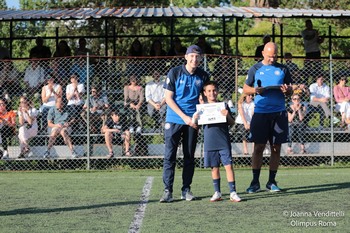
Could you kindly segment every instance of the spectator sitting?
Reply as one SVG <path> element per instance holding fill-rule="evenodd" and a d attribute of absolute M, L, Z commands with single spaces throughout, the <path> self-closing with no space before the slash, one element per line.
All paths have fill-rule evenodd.
<path fill-rule="evenodd" d="M 88 52 L 90 56 L 91 54 L 92 56 L 90 49 L 86 48 L 86 43 L 87 45 L 86 39 L 82 37 L 80 37 L 78 43 L 79 44 L 78 48 L 75 49 L 74 55 L 77 56 L 86 56 Z"/>
<path fill-rule="evenodd" d="M 186 51 L 186 47 L 182 46 L 181 41 L 179 38 L 180 37 L 175 37 L 173 41 L 173 44 L 167 54 L 169 56 L 181 56 L 185 55 Z"/>
<path fill-rule="evenodd" d="M 113 147 L 113 143 L 118 145 L 123 144 L 125 151 L 125 155 L 127 156 L 131 156 L 131 154 L 129 150 L 130 148 L 130 133 L 126 125 L 121 123 L 120 121 L 120 117 L 117 111 L 112 111 L 110 114 L 110 118 L 107 119 L 106 124 L 102 127 L 102 131 L 105 135 L 105 139 L 106 145 L 109 151 L 108 159 L 114 157 Z"/>
<path fill-rule="evenodd" d="M 49 158 L 51 157 L 50 153 L 50 149 L 51 149 L 56 139 L 59 134 L 63 137 L 65 143 L 69 148 L 71 151 L 73 159 L 79 157 L 75 151 L 74 150 L 72 142 L 69 133 L 71 131 L 70 126 L 73 124 L 74 120 L 71 116 L 73 115 L 68 111 L 68 109 L 62 104 L 62 99 L 57 99 L 55 108 L 50 109 L 50 110 L 48 114 L 48 127 L 52 128 L 51 129 L 51 132 L 48 144 L 48 147 L 44 154 L 44 158 Z"/>
<path fill-rule="evenodd" d="M 18 109 L 19 123 L 20 127 L 19 128 L 18 136 L 20 143 L 20 147 L 21 151 L 18 157 L 19 158 L 23 158 L 27 156 L 29 157 L 30 153 L 29 140 L 37 135 L 38 131 L 37 117 L 38 113 L 37 109 L 34 107 L 26 96 L 21 96 L 20 99 L 20 104 Z"/>
<path fill-rule="evenodd" d="M 68 44 L 66 40 L 61 40 L 58 44 L 55 52 L 53 55 L 54 58 L 51 63 L 52 72 L 59 80 L 61 86 L 65 86 L 68 85 L 69 81 L 70 80 L 68 80 L 71 68 L 72 59 L 70 58 L 72 55 L 71 49 Z"/>
<path fill-rule="evenodd" d="M 211 46 L 206 40 L 205 36 L 199 36 L 196 45 L 200 47 L 204 55 L 205 54 L 214 54 L 214 51 Z"/>
<path fill-rule="evenodd" d="M 0 99 L 0 142 L 2 143 L 3 151 L 0 151 L 0 158 L 4 159 L 8 159 L 9 157 L 8 149 L 8 145 L 11 139 L 15 134 L 16 126 L 16 115 L 14 111 L 10 109 L 8 109 L 8 105 L 6 99 Z"/>
<path fill-rule="evenodd" d="M 27 67 L 25 72 L 24 79 L 26 86 L 26 91 L 28 92 L 28 96 L 31 96 L 35 94 L 35 93 L 39 93 L 41 86 L 45 79 L 45 70 L 40 66 L 39 61 L 37 58 L 37 56 L 33 55 L 33 57 L 30 61 L 30 65 Z"/>
<path fill-rule="evenodd" d="M 135 132 L 134 131 L 135 126 L 137 126 L 136 132 L 141 133 L 142 126 L 141 115 L 141 109 L 144 99 L 144 91 L 143 87 L 137 84 L 137 79 L 136 75 L 131 75 L 130 78 L 130 84 L 125 86 L 124 89 L 124 106 L 128 112 L 130 128 L 131 133 Z"/>
<path fill-rule="evenodd" d="M 71 49 L 68 44 L 67 41 L 63 40 L 61 40 L 58 44 L 58 45 L 54 54 L 53 53 L 53 57 L 68 57 L 72 56 Z"/>
<path fill-rule="evenodd" d="M 304 131 L 306 126 L 304 120 L 305 115 L 306 117 L 306 107 L 302 102 L 301 104 L 301 99 L 299 95 L 293 94 L 292 98 L 292 102 L 287 108 L 288 115 L 289 129 L 289 139 L 287 151 L 287 154 L 293 154 L 292 143 L 293 142 L 295 141 L 300 143 L 300 154 L 304 154 L 306 153 L 304 144 L 305 138 L 304 140 L 305 135 Z"/>
<path fill-rule="evenodd" d="M 18 85 L 19 79 L 19 72 L 14 66 L 13 61 L 9 60 L 2 60 L 0 64 L 0 95 L 3 96 L 8 93 L 9 97 L 12 97 L 20 93 L 21 93 L 20 86 Z"/>
<path fill-rule="evenodd" d="M 44 41 L 42 37 L 37 37 L 35 41 L 36 42 L 36 46 L 33 47 L 30 51 L 30 58 L 50 58 L 52 54 L 50 48 L 46 46 L 44 46 Z"/>
<path fill-rule="evenodd" d="M 324 83 L 323 82 L 323 75 L 318 75 L 316 83 L 311 84 L 309 88 L 311 96 L 310 97 L 310 103 L 308 113 L 308 118 L 307 122 L 309 122 L 310 118 L 310 113 L 317 112 L 320 114 L 320 127 L 324 126 L 324 117 L 329 118 L 331 114 L 329 107 L 327 105 L 329 101 L 330 97 L 330 91 L 329 86 Z"/>
<path fill-rule="evenodd" d="M 11 57 L 8 49 L 0 45 L 0 59 L 4 59 L 9 58 Z"/>
<path fill-rule="evenodd" d="M 344 126 L 345 124 L 345 109 L 347 104 L 349 104 L 350 98 L 350 89 L 347 85 L 346 87 L 347 77 L 343 76 L 340 76 L 337 86 L 336 84 L 333 89 L 334 90 L 333 92 L 336 103 L 336 110 L 338 110 L 341 114 L 341 125 Z"/>
<path fill-rule="evenodd" d="M 148 115 L 154 119 L 154 129 L 158 128 L 161 129 L 164 124 L 164 120 L 166 110 L 165 93 L 165 92 L 163 87 L 165 82 L 160 80 L 160 75 L 158 71 L 154 71 L 153 74 L 153 80 L 147 83 L 145 87 L 145 97 L 147 104 L 148 102 L 147 107 Z"/>
<path fill-rule="evenodd" d="M 285 64 L 289 70 L 292 76 L 294 83 L 299 83 L 303 81 L 301 80 L 299 80 L 300 75 L 300 71 L 298 65 L 293 62 L 292 59 L 292 54 L 288 52 L 284 54 Z"/>
<path fill-rule="evenodd" d="M 75 61 L 71 68 L 70 74 L 77 74 L 79 77 L 79 83 L 86 85 L 87 77 L 87 63 L 85 58 L 81 57 L 80 57 L 76 59 L 75 60 Z M 89 77 L 91 78 L 93 76 L 94 72 L 93 66 L 90 65 L 89 68 Z M 91 82 L 91 79 L 90 80 Z"/>
<path fill-rule="evenodd" d="M 263 59 L 262 51 L 264 50 L 264 46 L 269 42 L 271 41 L 271 36 L 269 35 L 265 35 L 263 38 L 263 44 L 257 47 L 255 52 L 255 56 L 254 56 L 255 61 L 259 62 L 260 61 Z"/>
<path fill-rule="evenodd" d="M 43 86 L 42 88 L 41 95 L 42 105 L 41 109 L 42 113 L 42 121 L 41 130 L 46 130 L 47 126 L 47 115 L 50 109 L 55 107 L 56 101 L 58 98 L 62 98 L 62 89 L 61 85 L 60 85 L 55 82 L 55 78 L 52 74 L 47 80 L 47 85 Z"/>
<path fill-rule="evenodd" d="M 140 41 L 141 40 L 135 39 L 132 43 L 129 49 L 128 56 L 138 57 L 140 56 L 144 56 L 143 47 Z"/>
<path fill-rule="evenodd" d="M 310 91 L 307 86 L 303 83 L 294 83 L 296 84 L 292 84 L 293 88 L 293 94 L 297 94 L 301 99 L 302 102 L 309 102 L 310 92 Z"/>
<path fill-rule="evenodd" d="M 154 40 L 151 46 L 150 52 L 150 56 L 166 56 L 166 53 L 162 46 L 162 44 L 160 40 Z"/>
<path fill-rule="evenodd" d="M 241 134 L 243 147 L 243 152 L 244 156 L 249 154 L 247 145 L 247 141 L 250 131 L 250 125 L 251 119 L 254 113 L 254 107 L 255 105 L 253 101 L 253 95 L 248 95 L 243 93 L 238 101 L 238 114 L 235 120 L 236 126 L 236 132 Z"/>
<path fill-rule="evenodd" d="M 87 111 L 82 111 L 81 115 L 85 122 L 88 123 L 87 120 L 87 116 L 88 106 L 89 104 L 90 112 L 90 128 L 92 133 L 98 133 L 98 129 L 102 129 L 101 128 L 106 117 L 105 112 L 105 110 L 109 108 L 109 104 L 108 101 L 107 96 L 102 96 L 99 91 L 97 87 L 93 86 L 91 88 L 91 94 L 88 103 L 88 99 L 86 99 L 83 109 Z"/>
<path fill-rule="evenodd" d="M 84 102 L 83 99 L 83 95 L 85 91 L 84 86 L 84 84 L 80 83 L 78 83 L 79 76 L 76 74 L 74 74 L 70 76 L 71 84 L 68 84 L 66 88 L 66 98 L 68 101 L 67 105 L 67 109 L 71 115 L 74 120 L 77 120 L 76 124 L 74 124 L 74 128 L 75 127 L 79 126 L 79 122 L 77 117 L 81 114 L 83 107 Z M 76 128 L 73 129 L 76 130 Z"/>

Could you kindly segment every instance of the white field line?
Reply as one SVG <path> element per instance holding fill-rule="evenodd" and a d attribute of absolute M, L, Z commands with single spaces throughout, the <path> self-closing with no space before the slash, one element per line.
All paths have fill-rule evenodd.
<path fill-rule="evenodd" d="M 150 193 L 152 186 L 154 178 L 155 177 L 147 177 L 145 184 L 142 191 L 140 202 L 137 209 L 136 208 L 135 214 L 133 220 L 130 224 L 128 233 L 136 233 L 140 232 L 140 230 L 145 213 L 145 212 L 149 198 Z"/>

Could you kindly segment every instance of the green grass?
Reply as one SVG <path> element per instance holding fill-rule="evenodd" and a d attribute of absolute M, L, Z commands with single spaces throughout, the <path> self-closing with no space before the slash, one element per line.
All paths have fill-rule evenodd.
<path fill-rule="evenodd" d="M 193 202 L 179 201 L 181 182 L 181 170 L 177 170 L 174 187 L 174 203 L 162 204 L 158 203 L 163 187 L 161 170 L 138 170 L 103 172 L 5 172 L 0 174 L 0 233 L 16 232 L 127 232 L 140 202 L 141 193 L 147 177 L 154 177 L 150 194 L 140 232 L 177 232 L 313 232 L 348 232 L 350 225 L 349 219 L 350 213 L 350 168 L 303 168 L 301 169 L 281 169 L 278 174 L 279 185 L 286 191 L 275 194 L 264 192 L 249 195 L 244 193 L 251 179 L 251 169 L 236 169 L 236 176 L 238 192 L 244 201 L 240 203 L 231 203 L 228 199 L 228 190 L 223 171 L 221 188 L 225 198 L 222 202 L 210 203 L 209 199 L 213 192 L 212 184 L 209 170 L 196 170 L 191 190 L 201 199 Z M 324 213 L 328 211 L 343 211 L 346 216 L 334 217 L 294 217 L 284 216 L 285 213 L 313 214 L 315 210 Z M 336 227 L 313 227 L 291 226 L 291 224 L 301 224 L 306 221 L 319 223 L 319 220 L 336 223 Z M 265 184 L 268 174 L 268 170 L 263 170 L 261 176 L 261 185 Z"/>

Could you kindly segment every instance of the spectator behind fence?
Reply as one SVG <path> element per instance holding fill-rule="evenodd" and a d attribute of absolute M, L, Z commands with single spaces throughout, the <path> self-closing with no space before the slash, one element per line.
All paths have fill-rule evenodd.
<path fill-rule="evenodd" d="M 0 59 L 4 59 L 11 58 L 9 50 L 5 47 L 1 45 L 0 46 Z"/>
<path fill-rule="evenodd" d="M 153 74 L 153 80 L 147 83 L 145 87 L 145 97 L 147 104 L 147 109 L 148 115 L 154 119 L 154 126 L 153 128 L 154 130 L 163 128 L 165 119 L 164 118 L 166 110 L 165 93 L 163 86 L 164 86 L 165 82 L 160 80 L 160 75 L 158 71 L 154 71 Z"/>
<path fill-rule="evenodd" d="M 150 49 L 150 56 L 166 56 L 166 52 L 163 48 L 161 41 L 157 39 L 153 41 Z"/>
<path fill-rule="evenodd" d="M 186 51 L 186 47 L 182 46 L 181 41 L 179 37 L 175 37 L 173 41 L 173 43 L 167 54 L 169 56 L 180 56 L 185 55 Z"/>
<path fill-rule="evenodd" d="M 187 48 L 185 58 L 187 63 L 173 68 L 169 72 L 165 84 L 165 95 L 167 106 L 165 129 L 164 135 L 165 143 L 165 148 L 163 166 L 163 175 L 164 191 L 160 201 L 162 203 L 168 203 L 173 201 L 173 187 L 176 162 L 176 155 L 181 139 L 183 148 L 183 166 L 181 196 L 182 200 L 191 201 L 196 198 L 191 191 L 191 186 L 194 173 L 195 162 L 194 157 L 198 134 L 198 126 L 192 121 L 192 117 L 196 110 L 196 106 L 199 102 L 199 96 L 205 82 L 209 81 L 209 75 L 199 67 L 201 61 L 203 57 L 203 53 L 198 45 L 192 45 Z"/>
<path fill-rule="evenodd" d="M 338 84 L 334 86 L 333 91 L 334 96 L 336 104 L 336 110 L 340 112 L 341 114 L 341 126 L 345 126 L 345 120 L 346 116 L 345 109 L 346 111 L 346 106 L 349 105 L 350 97 L 350 87 L 346 86 L 347 78 L 346 76 L 340 76 L 338 79 Z"/>
<path fill-rule="evenodd" d="M 102 90 L 100 89 L 95 86 L 91 86 L 91 93 L 88 99 L 86 99 L 81 115 L 85 122 L 88 123 L 87 118 L 87 112 L 89 112 L 90 123 L 90 127 L 91 133 L 98 133 L 106 119 L 106 111 L 109 107 L 108 99 L 106 95 L 101 95 L 100 91 Z M 89 104 L 89 108 L 88 110 L 88 106 Z"/>
<path fill-rule="evenodd" d="M 75 158 L 79 157 L 77 153 L 74 150 L 73 146 L 72 141 L 69 135 L 71 131 L 70 125 L 74 124 L 74 118 L 72 117 L 72 113 L 67 110 L 69 109 L 63 105 L 62 99 L 57 99 L 55 108 L 50 109 L 49 113 L 48 114 L 48 127 L 51 128 L 51 131 L 48 144 L 48 147 L 44 154 L 43 158 L 50 158 L 51 156 L 50 151 L 57 137 L 60 135 L 63 137 L 65 143 L 69 148 L 71 152 L 72 157 Z"/>
<path fill-rule="evenodd" d="M 18 158 L 30 157 L 32 153 L 31 153 L 29 145 L 29 140 L 35 137 L 38 133 L 38 128 L 37 119 L 38 113 L 37 109 L 33 106 L 30 100 L 25 96 L 21 96 L 20 98 L 20 102 L 18 110 L 18 119 L 19 125 L 18 136 L 20 144 L 20 150 L 21 150 L 19 155 Z"/>
<path fill-rule="evenodd" d="M 29 97 L 30 96 L 34 95 L 35 93 L 39 93 L 42 84 L 44 83 L 46 74 L 44 69 L 40 64 L 37 56 L 33 55 L 32 59 L 29 62 L 29 66 L 26 68 L 24 77 L 25 85 L 25 93 L 27 93 Z"/>
<path fill-rule="evenodd" d="M 226 118 L 226 122 L 223 123 L 207 124 L 203 126 L 204 132 L 204 167 L 210 167 L 211 169 L 212 180 L 214 188 L 214 193 L 210 200 L 212 202 L 221 201 L 222 197 L 220 183 L 221 183 L 220 168 L 221 163 L 224 165 L 230 194 L 230 201 L 235 202 L 240 202 L 241 198 L 237 195 L 236 190 L 235 174 L 234 174 L 231 148 L 231 144 L 229 132 L 229 126 L 234 125 L 235 121 L 231 114 L 230 110 L 227 104 L 225 104 L 225 108 L 221 110 L 220 114 L 221 114 Z M 203 90 L 203 94 L 208 103 L 214 103 L 218 102 L 217 98 L 218 94 L 218 84 L 214 81 L 209 81 L 204 84 Z M 195 120 L 200 115 L 196 112 L 193 117 Z"/>
<path fill-rule="evenodd" d="M 130 78 L 130 83 L 124 87 L 124 107 L 126 108 L 129 119 L 128 120 L 130 128 L 130 132 L 133 133 L 135 128 L 136 128 L 136 133 L 141 133 L 142 128 L 141 111 L 142 106 L 144 99 L 144 90 L 142 86 L 138 84 L 137 79 L 138 79 L 136 75 L 131 75 Z"/>
<path fill-rule="evenodd" d="M 134 59 L 137 57 L 141 57 L 145 55 L 143 47 L 139 39 L 135 39 L 132 43 L 128 51 L 128 54 L 129 58 L 127 62 L 127 70 L 126 75 L 129 76 L 134 74 L 139 75 L 145 72 L 145 61 L 140 59 Z"/>
<path fill-rule="evenodd" d="M 314 77 L 319 74 L 320 71 L 321 73 L 321 63 L 319 59 L 321 59 L 320 45 L 323 41 L 323 38 L 319 36 L 319 35 L 318 31 L 313 28 L 313 24 L 311 20 L 309 19 L 305 21 L 305 27 L 306 27 L 301 33 L 302 38 L 303 38 L 305 53 L 305 57 L 304 72 L 307 76 L 310 75 Z"/>
<path fill-rule="evenodd" d="M 199 36 L 196 45 L 200 47 L 204 55 L 205 54 L 214 54 L 214 51 L 210 44 L 207 42 L 205 36 Z"/>
<path fill-rule="evenodd" d="M 128 52 L 128 56 L 129 56 L 135 57 L 144 56 L 143 46 L 142 45 L 139 39 L 135 39 L 132 43 L 130 47 Z"/>
<path fill-rule="evenodd" d="M 235 69 L 235 58 L 226 56 L 220 56 L 215 63 L 214 68 L 213 76 L 215 81 L 219 84 L 219 89 L 221 93 L 222 91 L 222 96 L 226 102 L 230 100 L 232 100 L 232 95 L 234 91 L 235 85 L 235 74 L 236 76 Z"/>
<path fill-rule="evenodd" d="M 78 47 L 75 49 L 74 54 L 76 56 L 86 56 L 88 52 L 90 56 L 91 54 L 92 56 L 92 53 L 90 49 L 88 48 L 86 48 L 87 43 L 85 38 L 84 37 L 80 37 L 78 41 Z"/>
<path fill-rule="evenodd" d="M 254 113 L 254 107 L 255 105 L 253 101 L 253 95 L 251 94 L 247 94 L 243 93 L 240 97 L 238 101 L 238 114 L 235 120 L 236 126 L 236 130 L 237 134 L 241 136 L 241 138 L 243 146 L 243 152 L 244 156 L 249 154 L 248 149 L 247 142 L 250 131 L 250 125 L 251 119 Z"/>
<path fill-rule="evenodd" d="M 289 52 L 288 52 L 284 54 L 285 64 L 289 70 L 292 76 L 294 83 L 300 83 L 304 81 L 302 79 L 301 81 L 301 77 L 300 70 L 297 64 L 292 61 L 293 57 L 291 53 Z"/>
<path fill-rule="evenodd" d="M 46 131 L 47 125 L 47 115 L 50 109 L 55 107 L 56 101 L 58 98 L 62 98 L 62 89 L 61 85 L 56 83 L 56 81 L 55 76 L 51 75 L 47 80 L 47 84 L 46 85 L 42 87 L 41 96 L 42 103 L 41 112 L 42 113 L 41 118 L 41 129 L 42 131 Z"/>
<path fill-rule="evenodd" d="M 22 94 L 22 89 L 20 85 L 19 84 L 19 77 L 20 73 L 19 72 L 15 67 L 13 61 L 9 60 L 6 60 L 6 57 L 4 60 L 0 60 L 0 95 L 4 97 L 7 93 L 9 95 L 9 99 L 16 95 L 21 94 Z"/>
<path fill-rule="evenodd" d="M 271 41 L 271 36 L 269 35 L 265 35 L 263 38 L 263 44 L 256 47 L 255 54 L 254 58 L 256 62 L 263 60 L 263 56 L 262 52 L 264 48 L 264 47 L 267 43 Z"/>
<path fill-rule="evenodd" d="M 68 84 L 66 88 L 66 98 L 68 101 L 67 105 L 67 109 L 70 113 L 73 119 L 76 121 L 73 127 L 74 130 L 78 129 L 81 126 L 80 115 L 83 109 L 84 102 L 83 97 L 84 92 L 85 94 L 84 84 L 78 82 L 79 78 L 78 74 L 74 74 L 70 76 L 71 84 Z"/>
<path fill-rule="evenodd" d="M 52 72 L 59 80 L 59 81 L 62 86 L 66 86 L 68 84 L 69 80 L 68 80 L 71 68 L 72 59 L 71 58 L 72 54 L 71 49 L 68 44 L 66 40 L 61 40 L 58 44 L 55 52 L 52 56 L 56 59 L 53 59 L 51 64 Z"/>
<path fill-rule="evenodd" d="M 5 98 L 0 98 L 0 143 L 2 144 L 3 150 L 2 152 L 0 149 L 0 158 L 5 159 L 9 159 L 8 146 L 12 138 L 14 137 L 16 129 L 16 113 L 9 107 L 8 103 Z"/>
<path fill-rule="evenodd" d="M 295 94 L 299 95 L 299 98 L 300 96 L 302 102 L 309 102 L 310 95 L 310 91 L 308 87 L 303 83 L 296 83 L 294 84 L 293 85 L 293 94 Z"/>
<path fill-rule="evenodd" d="M 310 113 L 314 113 L 316 112 L 320 114 L 319 122 L 319 126 L 322 127 L 324 126 L 324 119 L 330 117 L 331 113 L 329 108 L 328 105 L 330 98 L 330 90 L 329 86 L 324 83 L 323 80 L 323 75 L 318 75 L 317 78 L 316 83 L 311 84 L 309 88 L 310 92 L 310 103 L 308 108 L 307 123 L 310 121 L 312 114 Z"/>
<path fill-rule="evenodd" d="M 44 41 L 42 37 L 37 37 L 35 41 L 36 42 L 36 46 L 33 47 L 30 51 L 30 58 L 50 58 L 52 55 L 51 51 L 49 47 L 44 45 Z"/>
<path fill-rule="evenodd" d="M 118 112 L 116 111 L 111 111 L 108 118 L 106 122 L 102 128 L 102 133 L 104 133 L 105 137 L 105 142 L 109 152 L 108 159 L 114 157 L 113 146 L 113 144 L 122 145 L 123 145 L 124 149 L 125 150 L 124 155 L 129 157 L 133 155 L 131 154 L 130 149 L 130 132 L 125 122 L 121 122 L 120 116 Z"/>
<path fill-rule="evenodd" d="M 71 76 L 73 74 L 78 74 L 79 78 L 79 83 L 86 85 L 88 72 L 87 69 L 87 61 L 85 57 L 80 57 L 75 59 L 74 58 L 74 63 L 71 68 L 70 72 Z M 92 78 L 94 74 L 94 68 L 91 64 L 89 67 L 89 73 L 90 83 L 92 82 Z"/>
<path fill-rule="evenodd" d="M 292 147 L 292 142 L 296 142 L 300 143 L 300 154 L 305 154 L 306 152 L 304 143 L 305 141 L 305 133 L 306 125 L 304 119 L 306 115 L 306 107 L 302 102 L 301 104 L 301 99 L 299 95 L 293 94 L 292 99 L 291 97 L 292 102 L 287 108 L 288 115 L 289 129 L 289 138 L 287 150 L 287 154 L 293 154 L 294 152 L 293 148 Z"/>

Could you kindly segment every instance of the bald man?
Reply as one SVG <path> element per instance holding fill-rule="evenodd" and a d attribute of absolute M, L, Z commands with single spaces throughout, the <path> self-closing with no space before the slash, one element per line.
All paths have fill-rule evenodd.
<path fill-rule="evenodd" d="M 251 121 L 250 132 L 250 140 L 254 142 L 254 150 L 252 156 L 252 165 L 253 179 L 246 193 L 254 193 L 260 191 L 260 181 L 259 183 L 260 172 L 263 160 L 263 152 L 267 143 L 270 142 L 271 151 L 271 155 L 269 163 L 269 179 L 266 185 L 266 189 L 271 192 L 277 192 L 281 191 L 275 179 L 279 165 L 280 157 L 281 144 L 287 142 L 288 134 L 288 117 L 285 106 L 285 97 L 292 95 L 292 80 L 291 75 L 287 67 L 276 62 L 278 50 L 277 46 L 274 42 L 270 42 L 265 45 L 263 52 L 263 60 L 250 68 L 243 89 L 244 94 L 256 94 L 254 99 L 255 105 L 254 114 Z"/>

